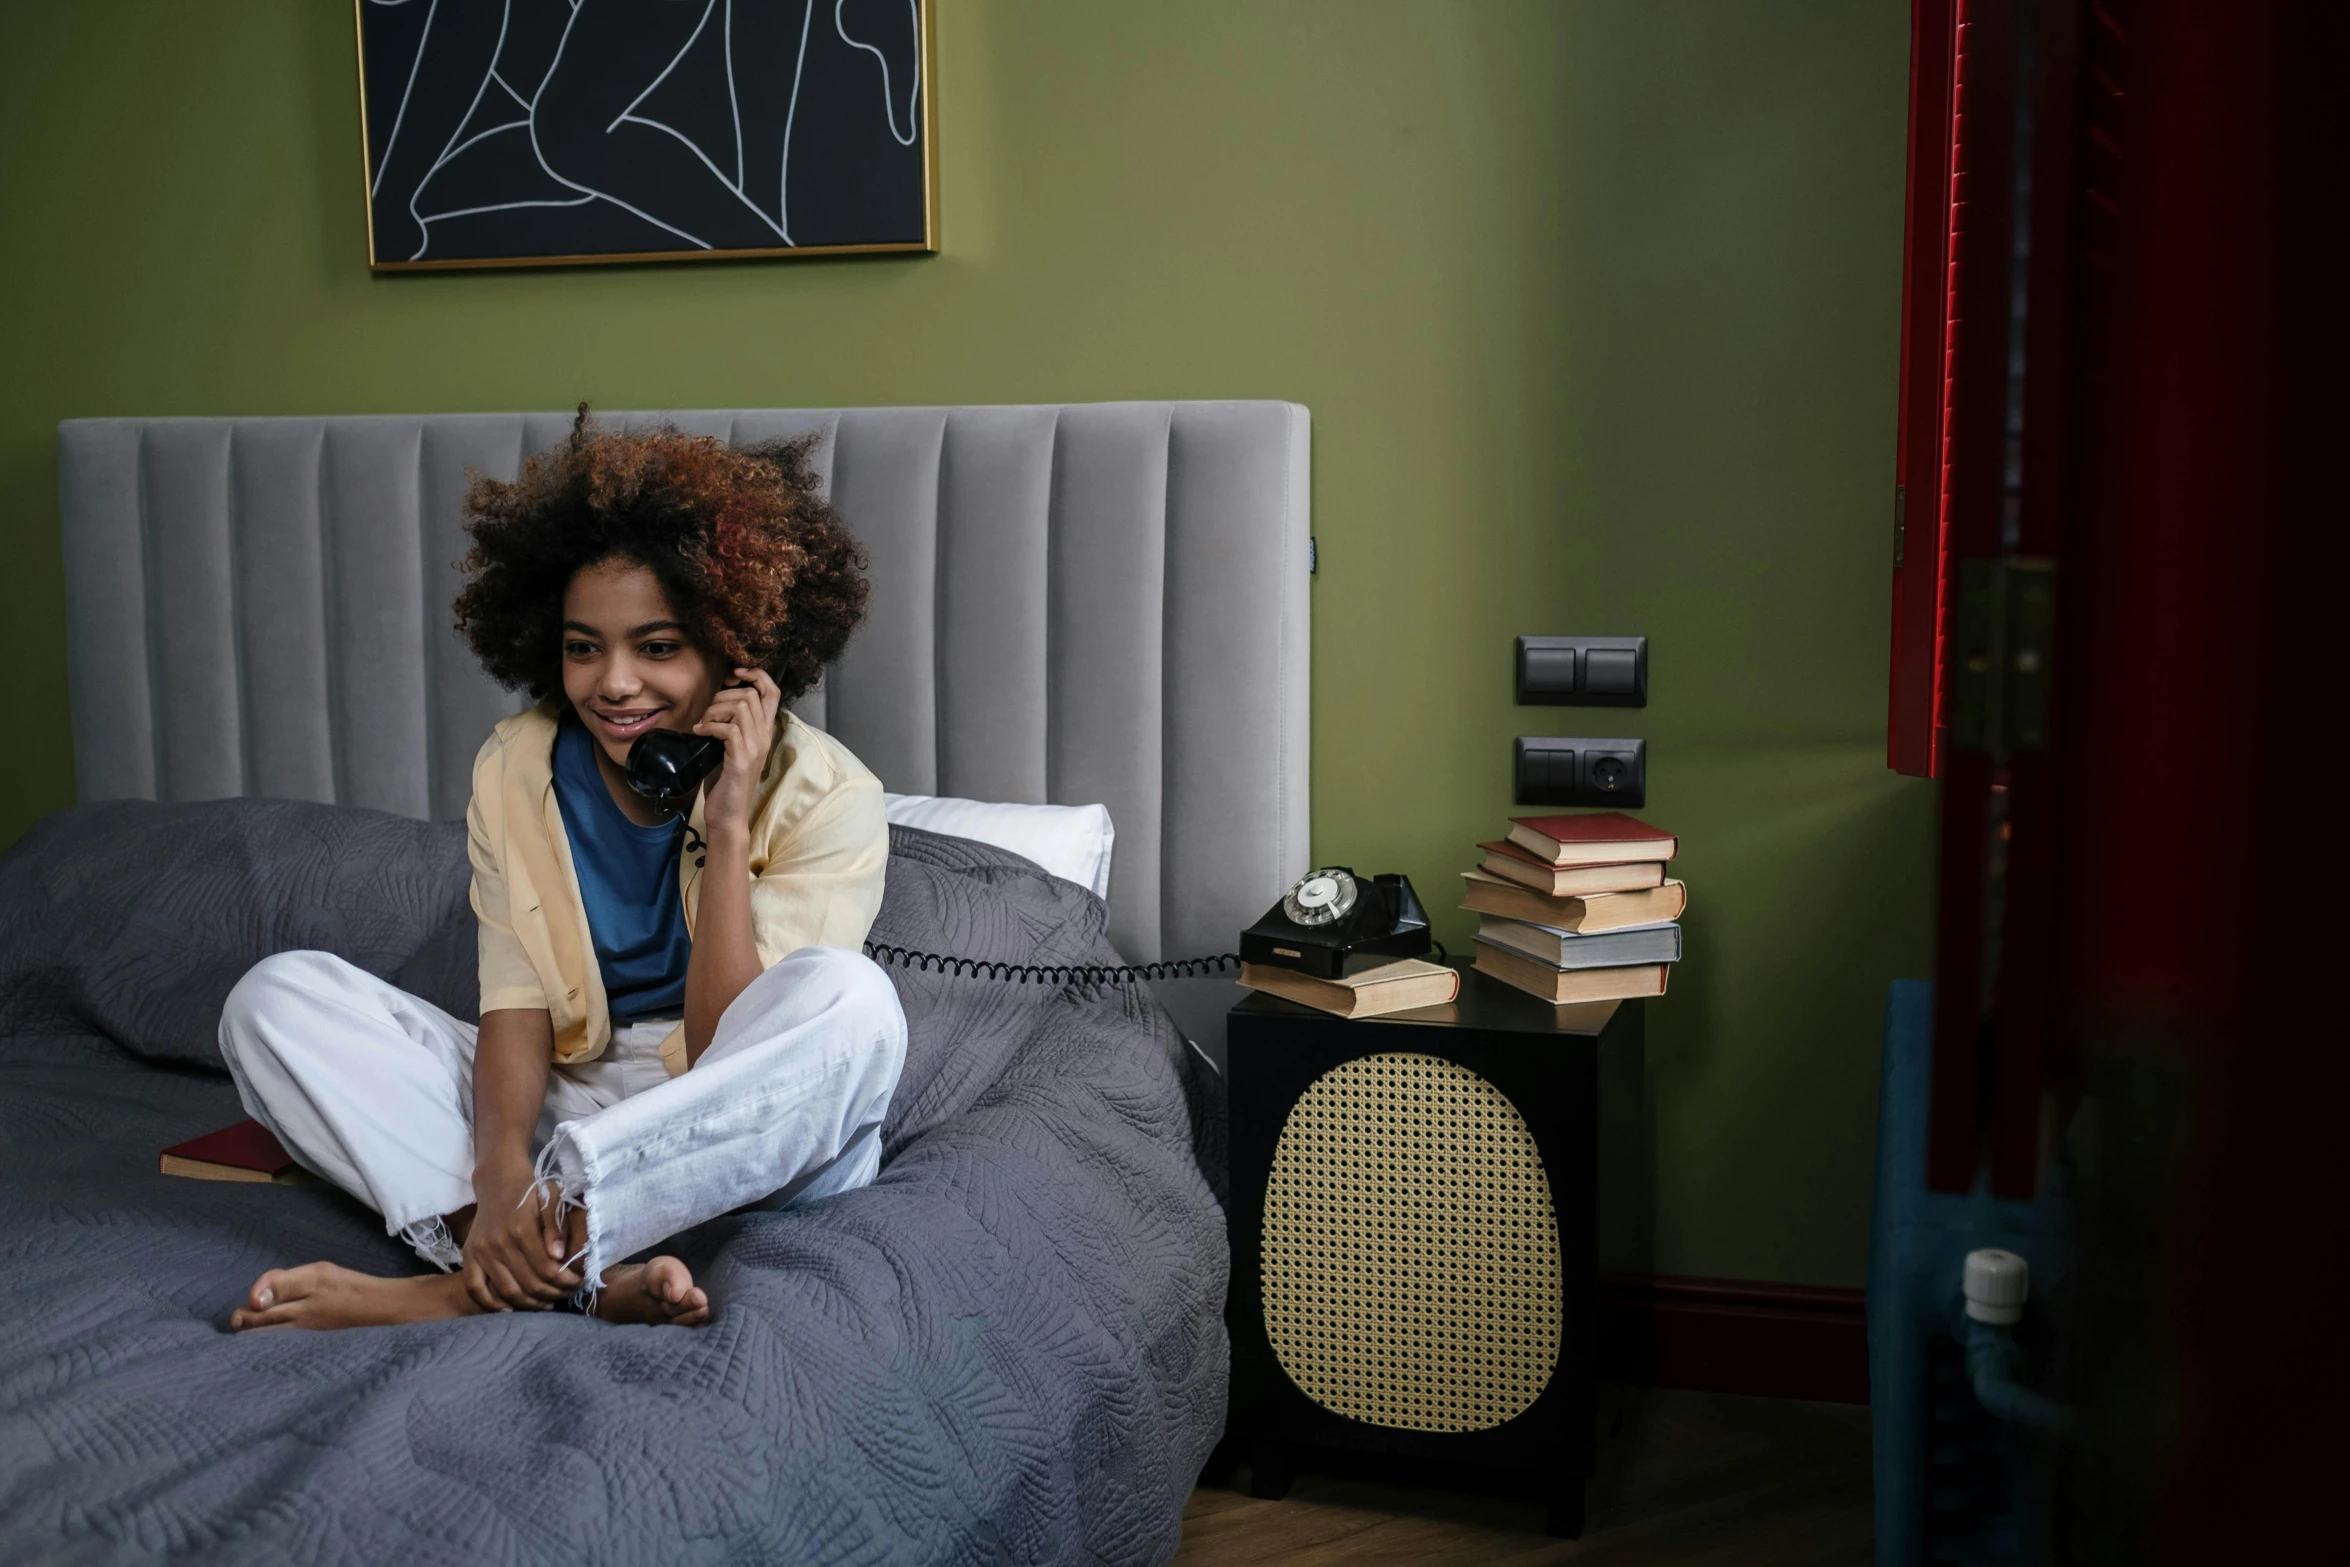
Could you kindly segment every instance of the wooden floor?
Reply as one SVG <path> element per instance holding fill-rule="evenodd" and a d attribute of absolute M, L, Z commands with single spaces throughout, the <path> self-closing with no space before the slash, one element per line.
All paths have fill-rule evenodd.
<path fill-rule="evenodd" d="M 1630 1388 L 1616 1397 L 1597 1475 L 1586 1494 L 1590 1520 L 1579 1542 L 1550 1539 L 1538 1502 L 1391 1486 L 1305 1471 L 1280 1502 L 1252 1499 L 1245 1467 L 1227 1489 L 1201 1486 L 1187 1507 L 1178 1567 L 1237 1567 L 1241 1564 L 1391 1563 L 1446 1567 L 1450 1564 L 1771 1564 L 1775 1567 L 1865 1566 L 1873 1560 L 1868 1412 L 1865 1407 Z"/>

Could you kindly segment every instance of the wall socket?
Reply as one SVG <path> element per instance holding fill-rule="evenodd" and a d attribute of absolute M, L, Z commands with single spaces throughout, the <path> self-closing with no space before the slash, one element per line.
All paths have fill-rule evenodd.
<path fill-rule="evenodd" d="M 1514 743 L 1515 798 L 1518 804 L 1631 808 L 1645 806 L 1646 741 L 1639 739 L 1615 738 L 1518 737 Z"/>

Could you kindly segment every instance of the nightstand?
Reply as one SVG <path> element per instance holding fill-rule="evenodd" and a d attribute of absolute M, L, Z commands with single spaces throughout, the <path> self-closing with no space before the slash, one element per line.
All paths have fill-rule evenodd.
<path fill-rule="evenodd" d="M 1317 1450 L 1349 1450 L 1469 1472 L 1544 1496 L 1553 1534 L 1581 1533 L 1585 1477 L 1593 1470 L 1602 1060 L 1638 1062 L 1640 1002 L 1555 1007 L 1456 962 L 1463 988 L 1452 1005 L 1353 1021 L 1253 992 L 1227 1014 L 1233 1272 L 1227 1313 L 1233 1344 L 1232 1450 L 1252 1460 L 1255 1495 L 1277 1497 Z"/>

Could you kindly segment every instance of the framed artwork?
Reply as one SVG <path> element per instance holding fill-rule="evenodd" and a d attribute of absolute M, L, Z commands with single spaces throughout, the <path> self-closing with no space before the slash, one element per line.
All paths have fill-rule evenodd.
<path fill-rule="evenodd" d="M 931 0 L 355 0 L 371 267 L 377 271 L 936 250 L 935 153 L 931 107 Z"/>

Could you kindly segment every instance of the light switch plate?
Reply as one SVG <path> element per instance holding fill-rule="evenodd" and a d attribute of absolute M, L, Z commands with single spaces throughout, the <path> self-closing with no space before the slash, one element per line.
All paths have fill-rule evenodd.
<path fill-rule="evenodd" d="M 1633 809 L 1645 806 L 1645 741 L 1640 739 L 1521 736 L 1514 743 L 1515 798 L 1518 804 Z"/>
<path fill-rule="evenodd" d="M 1567 705 L 1645 707 L 1649 669 L 1646 637 L 1560 637 L 1521 635 L 1516 639 L 1515 688 L 1519 705 Z"/>

